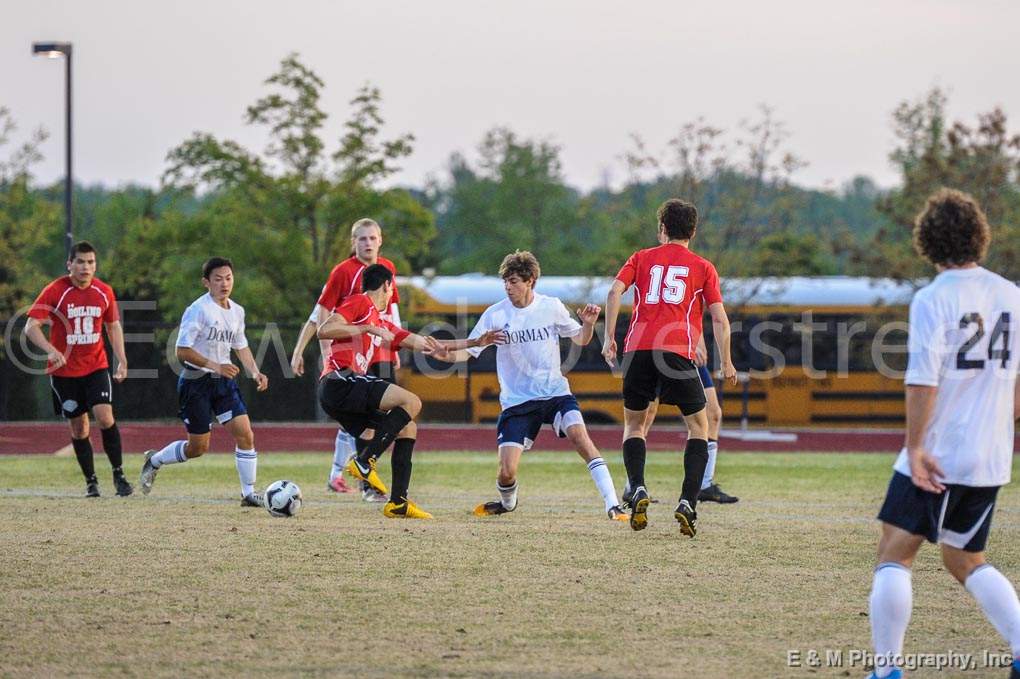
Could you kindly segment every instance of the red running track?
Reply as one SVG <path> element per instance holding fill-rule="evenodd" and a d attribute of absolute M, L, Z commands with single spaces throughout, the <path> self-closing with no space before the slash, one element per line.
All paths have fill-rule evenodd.
<path fill-rule="evenodd" d="M 892 453 L 899 450 L 904 436 L 899 430 L 783 430 L 775 433 L 796 434 L 796 440 L 743 440 L 736 431 L 724 431 L 720 443 L 728 451 L 797 452 L 801 451 L 882 452 Z M 325 423 L 256 423 L 254 427 L 257 450 L 268 452 L 297 451 L 332 451 L 336 427 Z M 0 454 L 52 454 L 70 444 L 67 425 L 61 422 L 0 422 Z M 495 449 L 495 428 L 494 424 L 456 425 L 420 425 L 417 451 L 474 451 Z M 184 437 L 183 427 L 178 423 L 165 422 L 143 423 L 120 422 L 125 452 L 140 452 L 150 448 L 159 448 L 170 442 Z M 685 437 L 684 429 L 663 427 L 654 429 L 649 438 L 649 450 L 681 450 Z M 591 436 L 598 447 L 611 451 L 620 450 L 622 427 L 611 426 L 590 426 Z M 555 437 L 547 427 L 536 442 L 535 450 L 570 450 L 569 442 Z M 212 450 L 218 452 L 233 452 L 233 442 L 224 429 L 217 427 L 213 431 Z M 102 450 L 98 427 L 93 426 L 92 437 L 96 450 Z"/>

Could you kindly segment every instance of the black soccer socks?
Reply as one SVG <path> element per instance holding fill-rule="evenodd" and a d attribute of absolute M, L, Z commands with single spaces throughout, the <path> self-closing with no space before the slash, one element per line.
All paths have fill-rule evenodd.
<path fill-rule="evenodd" d="M 406 500 L 412 471 L 412 452 L 416 440 L 412 438 L 398 438 L 394 443 L 391 459 L 392 477 L 390 501 L 399 505 Z"/>
<path fill-rule="evenodd" d="M 693 510 L 695 508 L 708 461 L 708 444 L 706 440 L 688 438 L 684 454 L 684 478 L 682 488 L 681 500 L 687 500 Z"/>
<path fill-rule="evenodd" d="M 116 422 L 112 426 L 106 429 L 101 429 L 102 438 L 104 450 L 113 469 L 115 474 L 122 474 L 122 450 L 121 437 Z"/>
<path fill-rule="evenodd" d="M 364 464 L 371 458 L 377 459 L 394 440 L 399 433 L 413 418 L 403 408 L 397 407 L 388 412 L 382 419 L 381 423 L 375 427 L 375 435 L 369 443 L 358 455 L 358 460 Z"/>
<path fill-rule="evenodd" d="M 71 438 L 72 444 L 80 468 L 87 481 L 94 480 L 95 476 L 92 445 L 88 437 L 80 439 Z"/>
<path fill-rule="evenodd" d="M 633 492 L 637 487 L 645 485 L 644 476 L 644 472 L 646 457 L 646 443 L 645 439 L 638 437 L 633 437 L 624 441 L 623 446 L 623 458 L 628 477 L 629 487 Z"/>

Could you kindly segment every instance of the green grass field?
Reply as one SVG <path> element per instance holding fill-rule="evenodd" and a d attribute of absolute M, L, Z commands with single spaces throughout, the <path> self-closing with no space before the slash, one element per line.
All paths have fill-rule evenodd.
<path fill-rule="evenodd" d="M 96 456 L 104 498 L 86 501 L 74 459 L 37 456 L 0 458 L 0 493 L 5 514 L 0 525 L 0 676 L 235 676 L 239 675 L 397 677 L 696 677 L 865 676 L 865 667 L 789 668 L 787 650 L 866 649 L 871 645 L 866 608 L 878 528 L 874 518 L 890 473 L 891 456 L 838 454 L 731 454 L 721 453 L 717 478 L 742 500 L 737 506 L 700 505 L 699 535 L 693 540 L 681 536 L 671 515 L 681 473 L 678 455 L 649 454 L 648 485 L 663 502 L 652 506 L 649 529 L 639 534 L 606 518 L 587 471 L 575 454 L 531 453 L 522 461 L 520 508 L 510 515 L 479 520 L 469 510 L 494 494 L 495 454 L 425 453 L 416 458 L 411 496 L 437 517 L 432 522 L 387 520 L 378 506 L 326 492 L 327 454 L 265 454 L 260 457 L 260 487 L 282 477 L 303 488 L 307 505 L 296 519 L 273 519 L 264 510 L 239 508 L 232 456 L 216 455 L 161 471 L 152 495 L 114 498 L 105 459 Z M 1009 652 L 966 593 L 942 569 L 934 549 L 926 547 L 914 570 L 915 607 L 906 652 Z M 1020 500 L 1009 488 L 1000 495 L 989 556 L 1009 577 L 1020 580 Z M 619 488 L 624 481 L 619 454 L 607 456 Z M 964 676 L 1006 676 L 1007 671 L 978 669 Z M 911 677 L 960 676 L 921 669 Z M 133 454 L 126 466 L 136 476 L 141 457 Z"/>

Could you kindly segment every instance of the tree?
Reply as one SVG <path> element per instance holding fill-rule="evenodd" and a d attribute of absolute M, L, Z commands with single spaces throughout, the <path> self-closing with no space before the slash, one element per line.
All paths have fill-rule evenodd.
<path fill-rule="evenodd" d="M 915 280 L 931 275 L 932 269 L 913 251 L 911 236 L 914 219 L 923 207 L 928 196 L 943 185 L 973 194 L 985 211 L 994 232 L 988 262 L 990 268 L 1014 280 L 1020 278 L 1020 134 L 1009 134 L 1006 114 L 998 108 L 978 116 L 976 125 L 971 126 L 961 122 L 949 123 L 946 116 L 947 95 L 935 87 L 920 100 L 900 103 L 893 115 L 894 129 L 898 142 L 889 157 L 902 176 L 901 184 L 878 201 L 878 207 L 889 223 L 878 231 L 873 239 L 856 253 L 856 260 L 863 270 L 873 275 L 889 275 L 901 279 Z"/>
<path fill-rule="evenodd" d="M 175 230 L 155 229 L 161 246 L 171 248 L 177 265 L 160 273 L 162 295 L 175 296 L 182 275 L 180 264 L 188 262 L 191 277 L 202 259 L 216 251 L 232 256 L 243 273 L 238 276 L 238 294 L 254 301 L 257 316 L 296 321 L 304 317 L 329 268 L 348 253 L 347 229 L 357 218 L 371 216 L 382 224 L 387 234 L 387 255 L 404 269 L 409 257 L 418 256 L 436 234 L 432 216 L 402 189 L 381 190 L 377 184 L 398 170 L 398 161 L 412 152 L 413 136 L 406 134 L 391 140 L 381 140 L 380 90 L 365 84 L 352 101 L 353 111 L 336 152 L 327 158 L 321 130 L 327 118 L 319 103 L 324 82 L 293 53 L 282 61 L 279 71 L 264 81 L 272 90 L 246 109 L 245 123 L 268 127 L 269 142 L 261 154 L 205 133 L 197 133 L 169 152 L 164 184 L 180 191 L 208 191 L 210 197 L 193 216 L 177 215 L 170 222 Z"/>
<path fill-rule="evenodd" d="M 439 266 L 445 272 L 480 271 L 494 273 L 503 256 L 516 249 L 529 250 L 535 254 L 546 273 L 576 273 L 586 245 L 584 233 L 578 219 L 579 196 L 564 183 L 558 146 L 546 141 L 521 138 L 509 129 L 498 127 L 487 132 L 478 148 L 479 160 L 473 167 L 461 154 L 452 154 L 448 165 L 449 179 L 445 185 L 434 187 L 432 203 L 439 214 L 440 244 L 445 256 Z"/>

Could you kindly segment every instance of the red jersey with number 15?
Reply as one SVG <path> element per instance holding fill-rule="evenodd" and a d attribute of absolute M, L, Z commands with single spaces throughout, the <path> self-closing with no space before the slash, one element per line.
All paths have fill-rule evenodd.
<path fill-rule="evenodd" d="M 722 301 L 718 275 L 712 263 L 679 244 L 670 243 L 635 252 L 617 274 L 616 279 L 628 286 L 635 285 L 635 303 L 623 351 L 658 350 L 672 352 L 693 360 L 702 332 L 702 318 L 706 306 Z"/>
<path fill-rule="evenodd" d="M 381 347 L 395 352 L 399 349 L 402 341 L 411 333 L 396 326 L 381 316 L 371 299 L 364 293 L 349 296 L 333 310 L 340 315 L 351 325 L 371 325 L 384 328 L 393 333 L 394 338 L 392 343 L 383 342 L 378 336 L 366 333 L 350 338 L 340 338 L 332 340 L 329 358 L 326 362 L 321 378 L 336 370 L 350 370 L 357 374 L 365 374 L 369 366 L 374 363 L 373 356 Z"/>
<path fill-rule="evenodd" d="M 103 341 L 102 328 L 104 322 L 114 322 L 119 320 L 119 313 L 114 293 L 110 286 L 95 277 L 86 288 L 76 288 L 68 275 L 54 281 L 44 288 L 28 312 L 29 317 L 42 321 L 52 321 L 48 339 L 55 349 L 66 356 L 67 364 L 56 370 L 52 370 L 52 363 L 48 367 L 53 375 L 61 377 L 79 377 L 109 367 Z"/>

